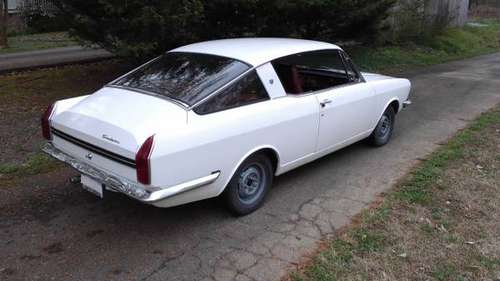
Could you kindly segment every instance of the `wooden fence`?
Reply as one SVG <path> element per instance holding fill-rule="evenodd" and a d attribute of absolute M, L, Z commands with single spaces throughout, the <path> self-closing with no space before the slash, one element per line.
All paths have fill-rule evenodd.
<path fill-rule="evenodd" d="M 53 14 L 56 9 L 56 8 L 50 0 L 17 0 L 21 3 L 19 5 L 21 10 L 25 11 L 26 12 L 34 12 L 44 14 Z"/>
<path fill-rule="evenodd" d="M 470 16 L 474 18 L 499 18 L 500 20 L 500 0 L 470 0 Z"/>

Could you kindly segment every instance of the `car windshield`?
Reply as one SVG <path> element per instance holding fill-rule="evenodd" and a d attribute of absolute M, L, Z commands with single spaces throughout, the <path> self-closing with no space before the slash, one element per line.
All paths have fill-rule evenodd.
<path fill-rule="evenodd" d="M 176 52 L 170 52 L 139 69 L 115 81 L 112 85 L 141 90 L 180 101 L 185 104 L 191 106 L 202 100 L 213 92 L 248 70 L 250 66 L 242 62 L 233 59 L 212 55 L 192 53 Z"/>

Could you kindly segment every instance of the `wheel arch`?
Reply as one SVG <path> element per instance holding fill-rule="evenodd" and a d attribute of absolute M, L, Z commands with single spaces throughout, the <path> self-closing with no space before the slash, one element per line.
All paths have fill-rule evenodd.
<path fill-rule="evenodd" d="M 401 104 L 398 98 L 396 97 L 394 97 L 388 101 L 382 109 L 382 111 L 378 113 L 378 118 L 375 123 L 373 127 L 372 131 L 375 130 L 376 127 L 379 121 L 382 117 L 382 116 L 387 109 L 387 107 L 388 109 L 391 105 L 395 111 L 395 115 L 396 114 L 401 110 Z"/>
<path fill-rule="evenodd" d="M 223 192 L 234 175 L 243 162 L 250 157 L 256 154 L 262 153 L 266 155 L 271 161 L 273 168 L 273 172 L 275 176 L 277 174 L 275 173 L 279 170 L 280 160 L 280 155 L 278 151 L 274 146 L 270 145 L 264 145 L 255 148 L 246 153 L 238 162 L 232 170 L 224 185 L 224 187 L 221 192 L 222 193 Z"/>
<path fill-rule="evenodd" d="M 278 151 L 274 146 L 270 145 L 264 145 L 253 149 L 246 153 L 239 161 L 237 165 L 233 170 L 233 171 L 231 175 L 232 177 L 236 171 L 243 162 L 250 157 L 256 154 L 257 154 L 261 153 L 266 155 L 270 160 L 272 164 L 274 174 L 278 170 L 280 162 L 280 157 Z"/>
<path fill-rule="evenodd" d="M 395 110 L 394 111 L 396 115 L 401 109 L 402 108 L 401 103 L 397 97 L 394 97 L 388 101 L 383 108 L 381 112 L 379 112 L 379 119 L 380 119 L 386 110 L 390 107 L 391 107 Z"/>
<path fill-rule="evenodd" d="M 386 109 L 390 106 L 394 109 L 394 113 L 396 113 L 396 114 L 400 111 L 401 107 L 400 103 L 398 99 L 393 99 L 389 104 L 387 107 L 386 105 Z"/>

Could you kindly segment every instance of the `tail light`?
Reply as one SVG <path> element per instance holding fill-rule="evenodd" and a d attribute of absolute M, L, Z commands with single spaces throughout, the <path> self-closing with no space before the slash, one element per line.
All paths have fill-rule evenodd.
<path fill-rule="evenodd" d="M 153 147 L 154 141 L 154 136 L 151 136 L 144 142 L 138 151 L 136 155 L 136 165 L 137 181 L 145 185 L 149 185 L 151 183 L 150 166 L 150 158 Z"/>
<path fill-rule="evenodd" d="M 45 112 L 41 118 L 41 124 L 43 137 L 48 140 L 50 140 L 52 139 L 50 126 L 50 121 L 55 105 L 54 103 L 47 108 Z"/>

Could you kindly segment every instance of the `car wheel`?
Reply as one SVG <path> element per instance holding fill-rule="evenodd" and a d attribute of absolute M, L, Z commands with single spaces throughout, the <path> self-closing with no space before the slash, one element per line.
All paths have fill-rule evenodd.
<path fill-rule="evenodd" d="M 232 213 L 238 216 L 248 215 L 258 209 L 262 204 L 272 184 L 273 178 L 273 169 L 269 158 L 262 154 L 257 154 L 250 157 L 242 163 L 230 181 L 223 194 L 223 197 L 228 208 Z"/>
<path fill-rule="evenodd" d="M 375 129 L 369 138 L 370 143 L 375 146 L 382 146 L 388 143 L 392 136 L 394 128 L 395 118 L 395 113 L 393 107 L 389 106 L 384 113 L 378 123 Z"/>

